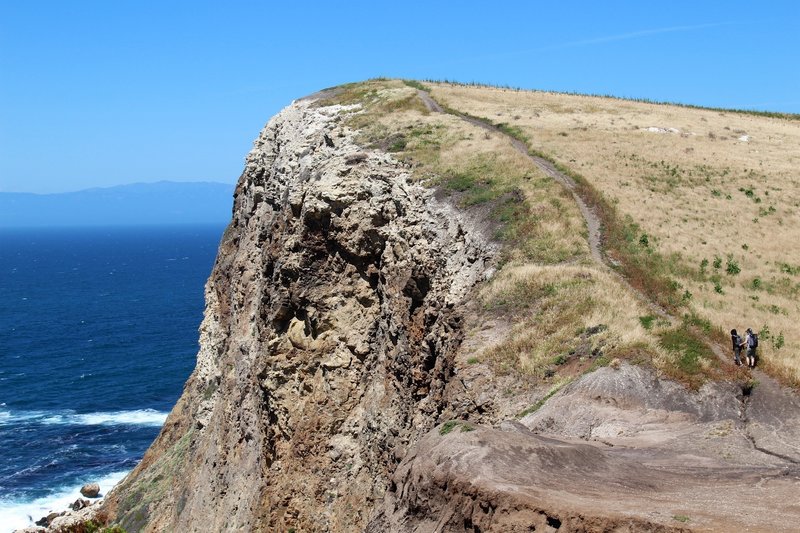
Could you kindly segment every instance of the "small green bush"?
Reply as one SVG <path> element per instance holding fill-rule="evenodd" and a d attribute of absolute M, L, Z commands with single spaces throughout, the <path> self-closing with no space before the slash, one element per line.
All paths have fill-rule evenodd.
<path fill-rule="evenodd" d="M 778 336 L 773 340 L 773 347 L 777 350 L 783 347 L 785 343 L 784 335 L 781 331 Z"/>
<path fill-rule="evenodd" d="M 439 432 L 440 432 L 440 435 L 445 435 L 451 432 L 452 432 L 452 430 L 460 424 L 458 423 L 460 422 L 451 420 L 452 421 L 445 422 L 441 428 Z"/>
<path fill-rule="evenodd" d="M 729 275 L 738 275 L 741 271 L 738 262 L 734 258 L 729 256 L 727 260 L 726 267 L 726 273 Z"/>
<path fill-rule="evenodd" d="M 641 324 L 646 330 L 650 330 L 652 328 L 653 324 L 653 323 L 656 318 L 654 315 L 647 315 L 645 316 L 641 316 L 640 315 L 639 320 Z"/>

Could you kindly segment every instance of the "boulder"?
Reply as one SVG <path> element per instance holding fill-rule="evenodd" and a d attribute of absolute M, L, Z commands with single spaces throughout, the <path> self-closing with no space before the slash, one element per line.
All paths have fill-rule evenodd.
<path fill-rule="evenodd" d="M 81 487 L 80 492 L 84 497 L 91 498 L 98 498 L 100 491 L 100 486 L 96 483 L 89 483 Z"/>
<path fill-rule="evenodd" d="M 82 509 L 92 504 L 91 503 L 88 499 L 77 498 L 69 507 L 74 511 L 77 511 Z"/>
<path fill-rule="evenodd" d="M 49 526 L 52 521 L 56 518 L 63 515 L 64 513 L 51 512 L 46 516 L 35 522 L 35 525 L 45 527 Z"/>

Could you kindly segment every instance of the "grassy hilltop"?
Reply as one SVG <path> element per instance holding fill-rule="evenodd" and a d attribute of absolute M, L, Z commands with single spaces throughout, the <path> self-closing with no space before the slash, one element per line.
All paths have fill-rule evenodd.
<path fill-rule="evenodd" d="M 469 359 L 493 364 L 499 371 L 523 371 L 559 384 L 592 366 L 621 358 L 652 366 L 695 387 L 705 379 L 734 373 L 711 352 L 714 344 L 728 352 L 727 329 L 751 327 L 761 333 L 761 365 L 788 382 L 800 383 L 800 304 L 800 257 L 792 252 L 800 223 L 800 178 L 796 170 L 800 157 L 800 123 L 795 116 L 697 108 L 609 98 L 440 83 L 373 80 L 341 87 L 324 103 L 362 104 L 363 111 L 348 118 L 366 147 L 384 147 L 412 165 L 414 178 L 439 189 L 454 202 L 485 217 L 496 238 L 505 244 L 500 272 L 481 290 L 482 313 L 501 319 L 509 327 L 499 342 Z M 591 261 L 585 223 L 571 194 L 511 146 L 510 136 L 524 142 L 530 152 L 547 159 L 578 183 L 578 193 L 602 219 L 603 250 L 611 267 Z M 448 113 L 429 112 L 416 91 L 425 88 Z M 465 121 L 463 117 L 481 118 L 498 128 L 494 132 Z"/>

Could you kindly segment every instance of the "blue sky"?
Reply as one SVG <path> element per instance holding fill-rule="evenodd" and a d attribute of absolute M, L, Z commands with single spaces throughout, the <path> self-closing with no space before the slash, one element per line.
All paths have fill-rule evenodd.
<path fill-rule="evenodd" d="M 142 181 L 236 181 L 254 137 L 270 117 L 294 98 L 337 84 L 379 76 L 475 81 L 540 89 L 609 94 L 712 106 L 763 109 L 800 113 L 800 2 L 678 2 L 369 2 L 214 2 L 80 1 L 24 2 L 0 0 L 0 191 L 56 192 Z"/>

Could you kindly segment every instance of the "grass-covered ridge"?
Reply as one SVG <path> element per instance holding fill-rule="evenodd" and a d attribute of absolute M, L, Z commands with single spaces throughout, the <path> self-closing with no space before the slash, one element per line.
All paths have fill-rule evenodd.
<path fill-rule="evenodd" d="M 535 379 L 557 383 L 617 359 L 646 364 L 693 387 L 721 375 L 717 360 L 696 349 L 695 339 L 719 336 L 720 327 L 699 328 L 695 325 L 708 319 L 694 307 L 701 294 L 693 284 L 698 278 L 684 254 L 664 248 L 666 237 L 626 210 L 624 203 L 593 182 L 591 165 L 581 165 L 541 144 L 541 133 L 526 122 L 542 115 L 543 109 L 530 109 L 508 97 L 529 94 L 495 90 L 491 96 L 470 93 L 478 89 L 395 80 L 373 80 L 338 88 L 331 97 L 317 105 L 340 104 L 359 106 L 357 110 L 344 111 L 346 124 L 359 131 L 358 141 L 365 147 L 386 150 L 409 164 L 413 179 L 437 190 L 437 195 L 490 222 L 491 233 L 503 246 L 499 273 L 480 291 L 481 313 L 498 316 L 511 325 L 509 336 L 485 351 L 469 355 L 469 363 L 486 362 L 500 372 L 520 372 Z M 691 319 L 679 325 L 659 319 L 641 320 L 653 314 L 647 303 L 604 267 L 593 262 L 588 250 L 586 226 L 570 193 L 512 148 L 508 135 L 521 140 L 577 182 L 580 195 L 601 214 L 605 239 L 603 248 L 629 283 L 678 317 L 685 315 Z M 651 152 L 643 151 L 637 170 L 656 174 L 656 190 L 684 187 L 683 181 L 705 183 L 705 168 L 694 168 L 695 175 L 685 177 L 684 166 L 653 159 Z M 416 92 L 428 89 L 451 114 L 428 112 Z M 497 126 L 502 133 L 488 131 L 463 120 L 460 115 L 482 117 Z M 574 131 L 557 131 L 552 135 L 568 145 Z M 558 102 L 557 116 L 570 117 L 569 103 Z M 610 113 L 591 104 L 590 117 Z M 718 282 L 727 282 L 742 275 L 727 275 Z M 738 268 L 744 268 L 742 260 L 731 258 Z M 662 187 L 659 176 L 671 181 Z"/>
<path fill-rule="evenodd" d="M 800 304 L 800 276 L 793 273 L 791 252 L 800 220 L 800 185 L 794 161 L 800 157 L 800 129 L 792 116 L 783 121 L 767 116 L 594 97 L 429 83 L 437 100 L 448 107 L 504 125 L 507 132 L 525 140 L 532 152 L 549 159 L 578 183 L 581 197 L 597 207 L 604 224 L 604 248 L 630 282 L 675 315 L 695 317 L 710 324 L 709 335 L 727 349 L 726 332 L 732 328 L 766 331 L 771 341 L 761 347 L 761 364 L 786 382 L 800 383 Z"/>
<path fill-rule="evenodd" d="M 664 106 L 672 106 L 698 110 L 713 111 L 724 113 L 735 113 L 770 118 L 790 120 L 800 120 L 800 114 L 765 110 L 759 110 L 739 108 L 728 108 L 708 106 L 681 102 L 656 100 L 647 98 L 594 93 L 585 93 L 574 91 L 559 92 L 513 86 L 501 84 L 496 84 L 474 81 L 467 82 L 445 79 L 427 79 L 422 82 L 413 80 L 406 80 L 407 83 L 413 82 L 421 88 L 429 86 L 424 84 L 444 84 L 456 86 L 490 89 L 497 89 L 517 92 L 551 94 L 609 99 L 622 101 Z"/>

